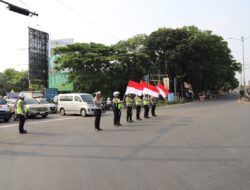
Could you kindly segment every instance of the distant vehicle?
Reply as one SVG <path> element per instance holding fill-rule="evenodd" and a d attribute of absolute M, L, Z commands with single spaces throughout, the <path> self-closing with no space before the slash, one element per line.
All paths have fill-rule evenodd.
<path fill-rule="evenodd" d="M 49 110 L 47 106 L 39 103 L 37 100 L 33 99 L 25 99 L 24 102 L 25 102 L 28 109 L 28 116 L 31 117 L 35 117 L 39 115 L 43 117 L 44 118 L 46 118 L 48 115 Z"/>
<path fill-rule="evenodd" d="M 8 122 L 12 116 L 10 108 L 7 104 L 7 102 L 3 99 L 5 98 L 0 97 L 0 119 L 2 119 L 6 122 Z"/>
<path fill-rule="evenodd" d="M 36 99 L 39 103 L 47 106 L 49 110 L 49 113 L 56 113 L 57 111 L 57 106 L 53 103 L 49 102 L 46 98 L 36 98 Z"/>
<path fill-rule="evenodd" d="M 61 114 L 61 115 L 70 114 L 80 114 L 81 116 L 94 115 L 94 110 L 95 110 L 93 102 L 93 97 L 91 94 L 85 93 L 71 93 L 69 94 L 59 94 L 57 98 L 57 102 L 58 102 L 57 106 L 58 110 Z"/>
<path fill-rule="evenodd" d="M 25 98 L 30 98 L 28 99 L 32 98 L 43 97 L 43 93 L 40 91 L 23 91 L 19 93 L 23 93 L 25 96 Z"/>
<path fill-rule="evenodd" d="M 9 107 L 12 114 L 15 114 L 15 107 L 17 99 L 6 99 L 7 104 Z"/>

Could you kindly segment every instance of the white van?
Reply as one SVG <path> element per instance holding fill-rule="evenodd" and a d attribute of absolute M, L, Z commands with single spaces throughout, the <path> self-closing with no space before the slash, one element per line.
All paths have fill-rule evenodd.
<path fill-rule="evenodd" d="M 72 93 L 68 94 L 59 94 L 57 100 L 58 106 L 57 108 L 61 115 L 70 114 L 80 114 L 81 116 L 94 115 L 94 110 L 93 97 L 91 94 L 85 93 Z"/>

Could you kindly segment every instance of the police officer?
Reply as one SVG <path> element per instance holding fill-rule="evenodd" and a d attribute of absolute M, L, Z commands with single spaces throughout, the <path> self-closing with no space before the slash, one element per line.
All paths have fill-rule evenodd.
<path fill-rule="evenodd" d="M 136 109 L 136 118 L 137 120 L 141 120 L 140 116 L 141 108 L 143 104 L 143 102 L 140 96 L 137 95 L 135 99 Z"/>
<path fill-rule="evenodd" d="M 127 122 L 134 122 L 132 119 L 132 114 L 133 104 L 133 100 L 130 93 L 129 95 L 128 93 L 128 95 L 125 100 L 126 101 L 127 113 L 127 118 L 126 116 Z"/>
<path fill-rule="evenodd" d="M 152 116 L 156 117 L 157 115 L 156 116 L 155 112 L 157 101 L 157 97 L 153 97 L 152 95 L 151 100 L 151 112 Z"/>
<path fill-rule="evenodd" d="M 101 108 L 102 110 L 101 102 L 102 104 L 101 92 L 99 91 L 100 92 L 96 92 L 96 95 L 93 101 L 94 102 L 95 110 L 95 129 L 98 131 L 102 131 L 102 129 L 100 127 L 101 111 L 102 111 Z"/>
<path fill-rule="evenodd" d="M 117 91 L 116 91 L 113 93 L 114 97 L 112 101 L 113 106 L 114 118 L 114 125 L 118 127 L 118 126 L 122 126 L 121 125 L 120 121 L 121 115 L 122 102 L 119 98 L 119 94 L 121 94 Z"/>
<path fill-rule="evenodd" d="M 24 101 L 25 95 L 22 93 L 20 93 L 16 104 L 16 112 L 19 119 L 19 133 L 22 134 L 27 134 L 27 132 L 28 131 L 24 130 L 24 124 L 27 117 L 27 108 Z"/>
<path fill-rule="evenodd" d="M 149 111 L 150 99 L 148 94 L 145 94 L 143 98 L 144 112 L 144 118 L 150 118 L 149 115 Z"/>

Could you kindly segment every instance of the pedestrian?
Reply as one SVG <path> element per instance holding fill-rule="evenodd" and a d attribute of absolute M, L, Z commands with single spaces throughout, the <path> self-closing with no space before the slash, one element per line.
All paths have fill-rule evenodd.
<path fill-rule="evenodd" d="M 18 97 L 18 99 L 16 105 L 16 110 L 17 116 L 19 119 L 19 133 L 22 134 L 27 134 L 27 131 L 25 130 L 24 129 L 25 120 L 27 119 L 27 108 L 24 101 L 25 97 L 26 96 L 22 93 L 20 93 Z"/>
<path fill-rule="evenodd" d="M 94 100 L 93 99 L 95 110 L 95 130 L 98 131 L 102 131 L 102 129 L 100 127 L 100 121 L 101 117 L 102 107 L 101 102 L 102 104 L 101 92 L 99 91 L 100 92 L 96 92 L 96 94 Z"/>
<path fill-rule="evenodd" d="M 112 101 L 113 106 L 114 118 L 114 125 L 118 127 L 118 126 L 122 126 L 121 125 L 120 121 L 121 115 L 122 102 L 119 98 L 120 93 L 117 91 L 116 91 L 113 93 L 114 97 Z"/>
<path fill-rule="evenodd" d="M 157 115 L 156 116 L 155 112 L 157 101 L 157 97 L 154 97 L 152 95 L 150 101 L 151 99 L 151 112 L 152 116 L 156 117 Z"/>
<path fill-rule="evenodd" d="M 145 94 L 143 98 L 144 112 L 144 118 L 150 118 L 149 115 L 149 111 L 150 99 L 148 94 Z"/>
<path fill-rule="evenodd" d="M 140 96 L 137 95 L 135 99 L 136 109 L 136 118 L 137 120 L 141 120 L 140 116 L 141 108 L 143 104 L 143 102 Z"/>
<path fill-rule="evenodd" d="M 131 96 L 133 95 L 129 94 L 128 95 L 125 100 L 126 101 L 127 113 L 127 118 L 126 116 L 127 122 L 134 122 L 132 119 L 132 113 L 133 105 L 133 101 L 134 101 Z"/>

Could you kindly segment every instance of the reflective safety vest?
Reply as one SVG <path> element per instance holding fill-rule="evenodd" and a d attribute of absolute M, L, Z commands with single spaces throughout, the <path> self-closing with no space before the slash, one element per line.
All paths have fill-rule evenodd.
<path fill-rule="evenodd" d="M 115 108 L 120 109 L 122 108 L 122 103 L 120 99 L 118 98 L 113 98 L 113 104 Z"/>
<path fill-rule="evenodd" d="M 27 113 L 27 107 L 24 102 L 23 100 L 19 99 L 18 98 L 16 109 L 17 114 L 25 115 L 23 114 Z"/>
<path fill-rule="evenodd" d="M 29 112 L 28 111 L 28 108 L 26 104 L 25 103 L 24 108 L 25 113 Z"/>
<path fill-rule="evenodd" d="M 150 99 L 148 98 L 144 98 L 143 101 L 143 105 L 149 105 L 150 103 Z"/>
<path fill-rule="evenodd" d="M 140 97 L 136 97 L 135 99 L 135 103 L 138 107 L 139 106 L 143 105 L 143 102 L 141 98 Z"/>
<path fill-rule="evenodd" d="M 128 107 L 132 107 L 133 103 L 133 99 L 129 97 L 126 97 L 126 104 Z"/>

